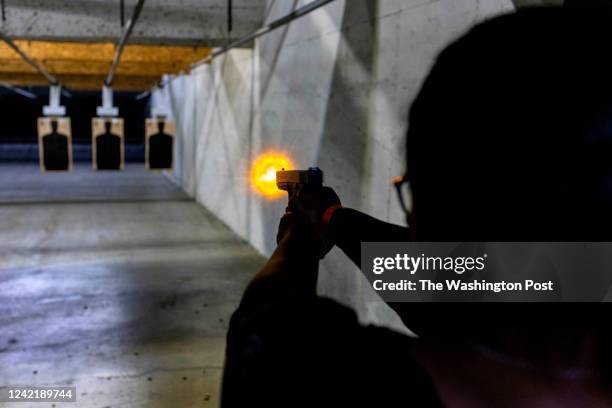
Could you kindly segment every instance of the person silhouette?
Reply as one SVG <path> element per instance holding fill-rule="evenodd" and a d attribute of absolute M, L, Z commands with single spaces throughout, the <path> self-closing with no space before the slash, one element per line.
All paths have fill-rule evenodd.
<path fill-rule="evenodd" d="M 158 131 L 159 132 L 149 137 L 149 169 L 168 169 L 172 168 L 173 156 L 173 137 L 165 133 L 165 121 L 157 121 Z"/>
<path fill-rule="evenodd" d="M 68 137 L 58 132 L 58 120 L 51 120 L 51 133 L 42 136 L 43 152 L 43 162 L 45 170 L 61 171 L 65 171 L 69 169 Z"/>
<path fill-rule="evenodd" d="M 120 169 L 121 161 L 121 140 L 120 136 L 111 133 L 112 121 L 105 121 L 105 131 L 106 132 L 96 138 L 96 161 L 98 170 L 116 170 Z"/>
<path fill-rule="evenodd" d="M 366 326 L 355 311 L 319 293 L 320 279 L 329 279 L 335 260 L 319 273 L 319 262 L 334 243 L 365 274 L 373 265 L 362 265 L 362 242 L 412 242 L 515 243 L 566 242 L 609 242 L 612 238 L 612 80 L 609 50 L 612 9 L 582 9 L 575 0 L 578 11 L 559 7 L 531 8 L 485 21 L 440 52 L 409 111 L 405 143 L 395 144 L 404 149 L 404 174 L 394 179 L 398 206 L 403 211 L 407 226 L 394 225 L 343 205 L 332 188 L 302 188 L 292 198 L 279 223 L 276 248 L 268 261 L 248 285 L 229 323 L 220 407 L 266 406 L 489 407 L 612 407 L 612 331 L 609 324 L 610 302 L 577 303 L 503 302 L 480 303 L 436 302 L 387 302 L 415 337 L 374 325 Z M 572 254 L 554 265 L 523 250 L 489 258 L 511 273 L 554 279 L 554 267 L 569 271 L 581 284 L 609 289 L 609 267 L 600 269 L 604 279 L 588 274 L 584 264 L 571 264 Z M 354 279 L 334 281 L 334 292 L 343 295 L 358 283 Z M 389 186 L 389 195 L 375 194 L 372 200 L 386 207 L 393 188 Z M 348 119 L 343 136 L 349 144 L 352 138 Z M 410 67 L 399 67 L 399 73 L 410 74 Z M 380 169 L 389 163 L 373 162 Z"/>

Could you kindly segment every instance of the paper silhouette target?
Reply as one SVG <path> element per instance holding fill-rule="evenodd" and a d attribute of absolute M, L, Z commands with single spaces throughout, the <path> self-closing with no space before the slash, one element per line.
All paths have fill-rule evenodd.
<path fill-rule="evenodd" d="M 166 170 L 173 170 L 175 126 L 173 122 L 162 119 L 146 119 L 146 126 L 145 152 L 146 162 L 146 169 L 151 171 Z"/>
<path fill-rule="evenodd" d="M 122 170 L 124 167 L 124 123 L 122 118 L 92 118 L 92 164 L 94 169 L 99 170 Z"/>
<path fill-rule="evenodd" d="M 58 117 L 40 117 L 38 121 L 39 163 L 42 172 L 64 172 L 72 170 L 72 150 L 71 127 L 70 118 Z"/>

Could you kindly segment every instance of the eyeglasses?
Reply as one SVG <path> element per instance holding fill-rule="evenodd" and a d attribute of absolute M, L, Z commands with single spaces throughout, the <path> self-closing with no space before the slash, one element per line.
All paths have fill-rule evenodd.
<path fill-rule="evenodd" d="M 399 202 L 401 207 L 404 212 L 408 214 L 409 210 L 407 203 L 410 201 L 411 197 L 409 186 L 408 178 L 404 175 L 402 176 L 398 176 L 393 179 L 393 184 L 396 190 Z"/>

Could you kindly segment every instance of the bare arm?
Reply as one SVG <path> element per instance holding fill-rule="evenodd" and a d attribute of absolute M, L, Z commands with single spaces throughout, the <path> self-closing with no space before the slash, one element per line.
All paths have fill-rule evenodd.
<path fill-rule="evenodd" d="M 277 239 L 278 245 L 271 257 L 253 279 L 246 290 L 241 303 L 240 309 L 248 309 L 264 302 L 286 298 L 305 297 L 315 297 L 318 272 L 319 255 L 321 243 L 321 239 L 314 227 L 305 216 L 288 212 L 281 220 Z"/>
<path fill-rule="evenodd" d="M 358 266 L 360 266 L 361 242 L 387 242 L 406 241 L 410 240 L 410 236 L 408 228 L 381 221 L 368 215 L 352 209 L 346 208 L 340 208 L 334 212 L 329 224 L 329 233 L 333 242 Z"/>

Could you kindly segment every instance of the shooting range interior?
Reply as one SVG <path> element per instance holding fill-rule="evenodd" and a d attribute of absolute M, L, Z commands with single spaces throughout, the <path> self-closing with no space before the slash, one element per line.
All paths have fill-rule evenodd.
<path fill-rule="evenodd" d="M 325 184 L 335 188 L 345 205 L 386 221 L 405 225 L 405 218 L 389 180 L 405 171 L 403 140 L 407 127 L 407 113 L 439 51 L 477 23 L 524 7 L 561 1 L 464 0 L 410 1 L 382 0 L 143 0 L 39 1 L 3 0 L 0 30 L 0 338 L 0 386 L 24 385 L 76 387 L 76 405 L 58 403 L 56 407 L 219 407 L 228 325 L 249 281 L 275 250 L 279 221 L 287 205 L 287 192 L 277 188 L 275 171 L 322 168 Z M 317 292 L 354 309 L 361 321 L 409 333 L 395 312 L 379 300 L 360 271 L 337 247 L 321 263 Z M 51 406 L 51 403 L 23 402 L 20 407 Z"/>

